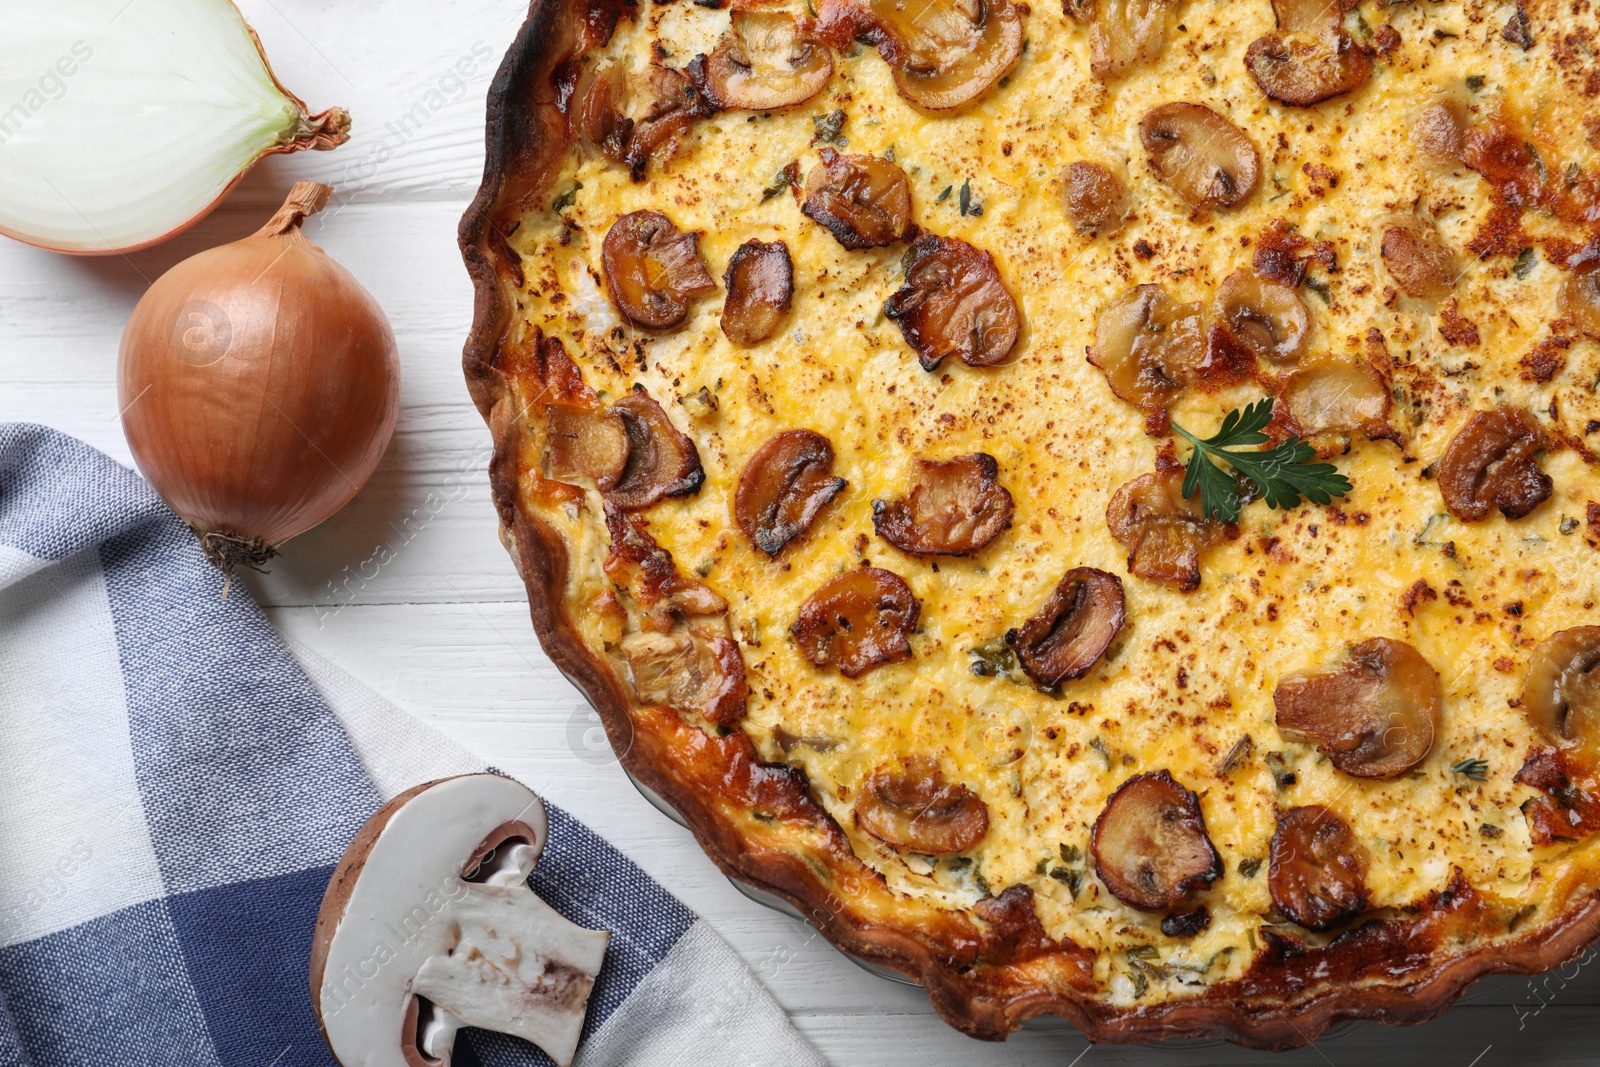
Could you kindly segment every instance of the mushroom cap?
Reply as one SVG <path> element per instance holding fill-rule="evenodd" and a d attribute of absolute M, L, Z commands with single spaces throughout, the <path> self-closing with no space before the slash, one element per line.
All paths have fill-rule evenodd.
<path fill-rule="evenodd" d="M 394 797 L 362 827 L 335 868 L 318 915 L 310 964 L 310 993 L 319 1028 L 336 1059 L 347 1067 L 413 1067 L 424 1061 L 414 1046 L 418 1015 L 412 982 L 430 958 L 444 957 L 459 929 L 437 918 L 476 890 L 494 889 L 509 906 L 507 887 L 522 886 L 528 901 L 553 919 L 543 951 L 592 975 L 600 967 L 608 934 L 580 930 L 551 911 L 524 884 L 547 839 L 547 814 L 538 796 L 518 782 L 492 774 L 469 774 L 423 784 Z M 569 1038 L 575 1048 L 589 986 L 584 985 Z M 570 1059 L 572 1048 L 545 1048 L 560 1063 Z"/>

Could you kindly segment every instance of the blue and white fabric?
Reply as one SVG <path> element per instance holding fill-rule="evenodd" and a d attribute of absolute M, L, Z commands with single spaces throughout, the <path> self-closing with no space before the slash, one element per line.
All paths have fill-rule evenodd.
<path fill-rule="evenodd" d="M 237 583 L 227 600 L 189 533 L 140 477 L 72 438 L 40 426 L 0 424 L 0 1067 L 329 1067 L 333 1062 L 316 1029 L 309 1001 L 307 966 L 314 920 L 333 865 L 361 824 L 389 797 L 425 780 L 484 768 L 482 763 L 305 650 L 290 651 Z M 551 805 L 549 845 L 530 881 L 544 899 L 579 925 L 614 930 L 578 1060 L 581 1067 L 779 1064 L 818 1067 L 823 1063 L 733 952 L 686 907 L 573 817 Z M 515 1039 L 467 1031 L 456 1044 L 455 1067 L 549 1064 L 543 1053 Z"/>

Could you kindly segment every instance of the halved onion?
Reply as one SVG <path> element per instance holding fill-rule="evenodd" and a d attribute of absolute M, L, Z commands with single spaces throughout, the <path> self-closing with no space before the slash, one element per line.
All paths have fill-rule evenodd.
<path fill-rule="evenodd" d="M 108 14 L 101 5 L 65 1 L 8 5 L 0 47 L 0 97 L 7 107 L 0 133 L 0 233 L 44 248 L 79 254 L 126 252 L 162 241 L 202 218 L 256 161 L 266 154 L 337 147 L 349 138 L 350 116 L 338 107 L 316 115 L 277 82 L 256 37 L 232 3 L 185 0 L 140 0 Z"/>

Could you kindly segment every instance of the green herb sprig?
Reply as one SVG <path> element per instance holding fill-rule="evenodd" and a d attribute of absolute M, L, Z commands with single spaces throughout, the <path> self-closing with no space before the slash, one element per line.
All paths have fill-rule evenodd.
<path fill-rule="evenodd" d="M 1451 770 L 1472 780 L 1480 782 L 1487 781 L 1489 766 L 1488 761 L 1478 758 L 1469 758 L 1452 765 Z"/>
<path fill-rule="evenodd" d="M 1269 450 L 1239 448 L 1264 444 L 1270 439 L 1263 431 L 1270 421 L 1275 400 L 1268 396 L 1244 408 L 1230 411 L 1216 434 L 1202 440 L 1173 422 L 1172 429 L 1193 446 L 1182 488 L 1185 497 L 1192 497 L 1198 488 L 1205 516 L 1227 522 L 1237 521 L 1243 503 L 1238 484 L 1213 461 L 1224 461 L 1254 486 L 1270 507 L 1293 508 L 1300 504 L 1302 495 L 1321 505 L 1351 493 L 1353 484 L 1330 463 L 1315 462 L 1315 449 L 1299 437 L 1292 437 Z"/>

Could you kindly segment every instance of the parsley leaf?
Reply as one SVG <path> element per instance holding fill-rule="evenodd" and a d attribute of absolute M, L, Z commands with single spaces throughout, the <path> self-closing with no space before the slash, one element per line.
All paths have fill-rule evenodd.
<path fill-rule="evenodd" d="M 1353 484 L 1331 464 L 1314 462 L 1315 448 L 1298 437 L 1292 437 L 1269 450 L 1239 447 L 1265 444 L 1269 439 L 1264 429 L 1270 421 L 1275 399 L 1266 397 L 1246 407 L 1229 412 L 1216 434 L 1201 440 L 1173 422 L 1172 429 L 1194 446 L 1181 490 L 1186 498 L 1199 491 L 1205 516 L 1228 522 L 1236 521 L 1243 503 L 1235 480 L 1213 462 L 1223 461 L 1254 485 L 1270 507 L 1289 508 L 1299 506 L 1302 496 L 1324 505 L 1351 492 Z"/>

